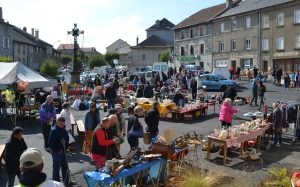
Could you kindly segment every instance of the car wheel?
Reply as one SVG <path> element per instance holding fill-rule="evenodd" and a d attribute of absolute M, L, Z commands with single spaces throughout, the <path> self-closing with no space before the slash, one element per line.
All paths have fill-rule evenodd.
<path fill-rule="evenodd" d="M 225 91 L 227 87 L 226 85 L 222 85 L 221 88 L 222 91 Z"/>

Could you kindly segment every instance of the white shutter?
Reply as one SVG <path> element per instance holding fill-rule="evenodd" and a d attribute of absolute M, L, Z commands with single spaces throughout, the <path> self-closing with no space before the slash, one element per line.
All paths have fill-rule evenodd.
<path fill-rule="evenodd" d="M 11 39 L 9 38 L 7 38 L 7 48 L 10 48 L 10 43 Z"/>

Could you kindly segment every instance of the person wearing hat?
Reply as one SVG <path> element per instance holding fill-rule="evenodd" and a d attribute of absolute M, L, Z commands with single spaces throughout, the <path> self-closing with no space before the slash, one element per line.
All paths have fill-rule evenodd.
<path fill-rule="evenodd" d="M 115 88 L 113 88 L 113 84 L 111 83 L 110 83 L 108 88 L 106 89 L 105 94 L 105 100 L 107 100 L 108 105 L 108 109 L 113 108 L 115 108 L 115 100 L 117 96 L 117 94 Z"/>
<path fill-rule="evenodd" d="M 51 180 L 47 180 L 47 175 L 44 173 L 42 171 L 44 167 L 43 158 L 41 153 L 39 149 L 33 148 L 27 148 L 23 153 L 20 158 L 20 171 L 22 172 L 19 178 L 19 183 L 18 187 L 64 187 L 64 185 L 60 182 L 55 181 Z"/>
<path fill-rule="evenodd" d="M 273 103 L 273 129 L 275 137 L 274 144 L 273 146 L 276 147 L 280 147 L 282 143 L 281 133 L 282 127 L 282 111 L 280 109 L 280 104 L 278 103 Z"/>
<path fill-rule="evenodd" d="M 22 137 L 23 133 L 23 129 L 22 128 L 17 126 L 12 131 L 11 137 L 7 140 L 5 147 L 5 155 L 4 155 L 6 159 L 6 172 L 8 176 L 8 187 L 10 187 L 14 186 L 15 177 L 18 176 L 19 179 L 20 175 L 20 172 L 19 167 L 20 163 L 19 161 L 23 151 L 27 149 L 27 145 Z"/>
<path fill-rule="evenodd" d="M 251 107 L 252 105 L 253 100 L 255 102 L 255 106 L 258 106 L 257 102 L 258 90 L 258 86 L 256 82 L 258 80 L 256 79 L 257 78 L 253 79 L 253 81 L 251 85 L 252 98 L 249 104 Z"/>
<path fill-rule="evenodd" d="M 117 137 L 120 138 L 124 138 L 126 134 L 126 130 L 125 117 L 123 113 L 122 112 L 122 106 L 120 104 L 116 104 L 115 108 L 117 111 L 117 115 L 116 113 L 117 118 L 116 125 L 117 133 Z M 120 144 L 118 144 L 117 147 L 118 152 L 120 153 Z"/>
<path fill-rule="evenodd" d="M 233 106 L 233 104 L 234 100 L 237 95 L 236 91 L 233 87 L 232 84 L 228 84 L 227 88 L 224 93 L 223 96 L 223 100 L 224 102 L 226 98 L 232 99 L 231 100 L 231 106 Z"/>

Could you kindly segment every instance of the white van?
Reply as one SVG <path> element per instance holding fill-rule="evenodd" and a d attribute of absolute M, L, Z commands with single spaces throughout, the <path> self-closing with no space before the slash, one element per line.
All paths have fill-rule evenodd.
<path fill-rule="evenodd" d="M 152 67 L 153 67 L 152 70 L 153 71 L 161 71 L 165 73 L 167 76 L 168 74 L 168 69 L 169 71 L 168 63 L 166 62 L 155 62 Z"/>
<path fill-rule="evenodd" d="M 212 72 L 212 74 L 215 74 L 220 75 L 229 80 L 230 78 L 230 73 L 228 68 L 226 67 L 216 67 L 218 68 L 214 68 Z"/>

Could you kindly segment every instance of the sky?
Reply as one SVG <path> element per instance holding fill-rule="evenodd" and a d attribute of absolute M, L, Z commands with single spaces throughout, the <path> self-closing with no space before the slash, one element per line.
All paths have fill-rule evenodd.
<path fill-rule="evenodd" d="M 78 43 L 80 47 L 96 47 L 97 51 L 103 54 L 106 52 L 106 47 L 120 38 L 125 41 L 130 45 L 136 45 L 136 38 L 139 37 L 139 42 L 146 40 L 146 29 L 154 25 L 156 20 L 167 19 L 176 25 L 186 18 L 202 9 L 226 2 L 226 0 L 132 0 L 41 0 L 4 0 L 0 2 L 3 12 L 3 19 L 13 25 L 20 28 L 27 27 L 27 32 L 31 32 L 31 28 L 38 29 L 40 38 L 50 44 L 57 48 L 59 44 L 69 44 L 73 43 L 73 36 L 67 35 L 67 31 L 71 31 L 76 22 L 79 29 L 84 31 L 84 35 L 78 36 Z"/>

